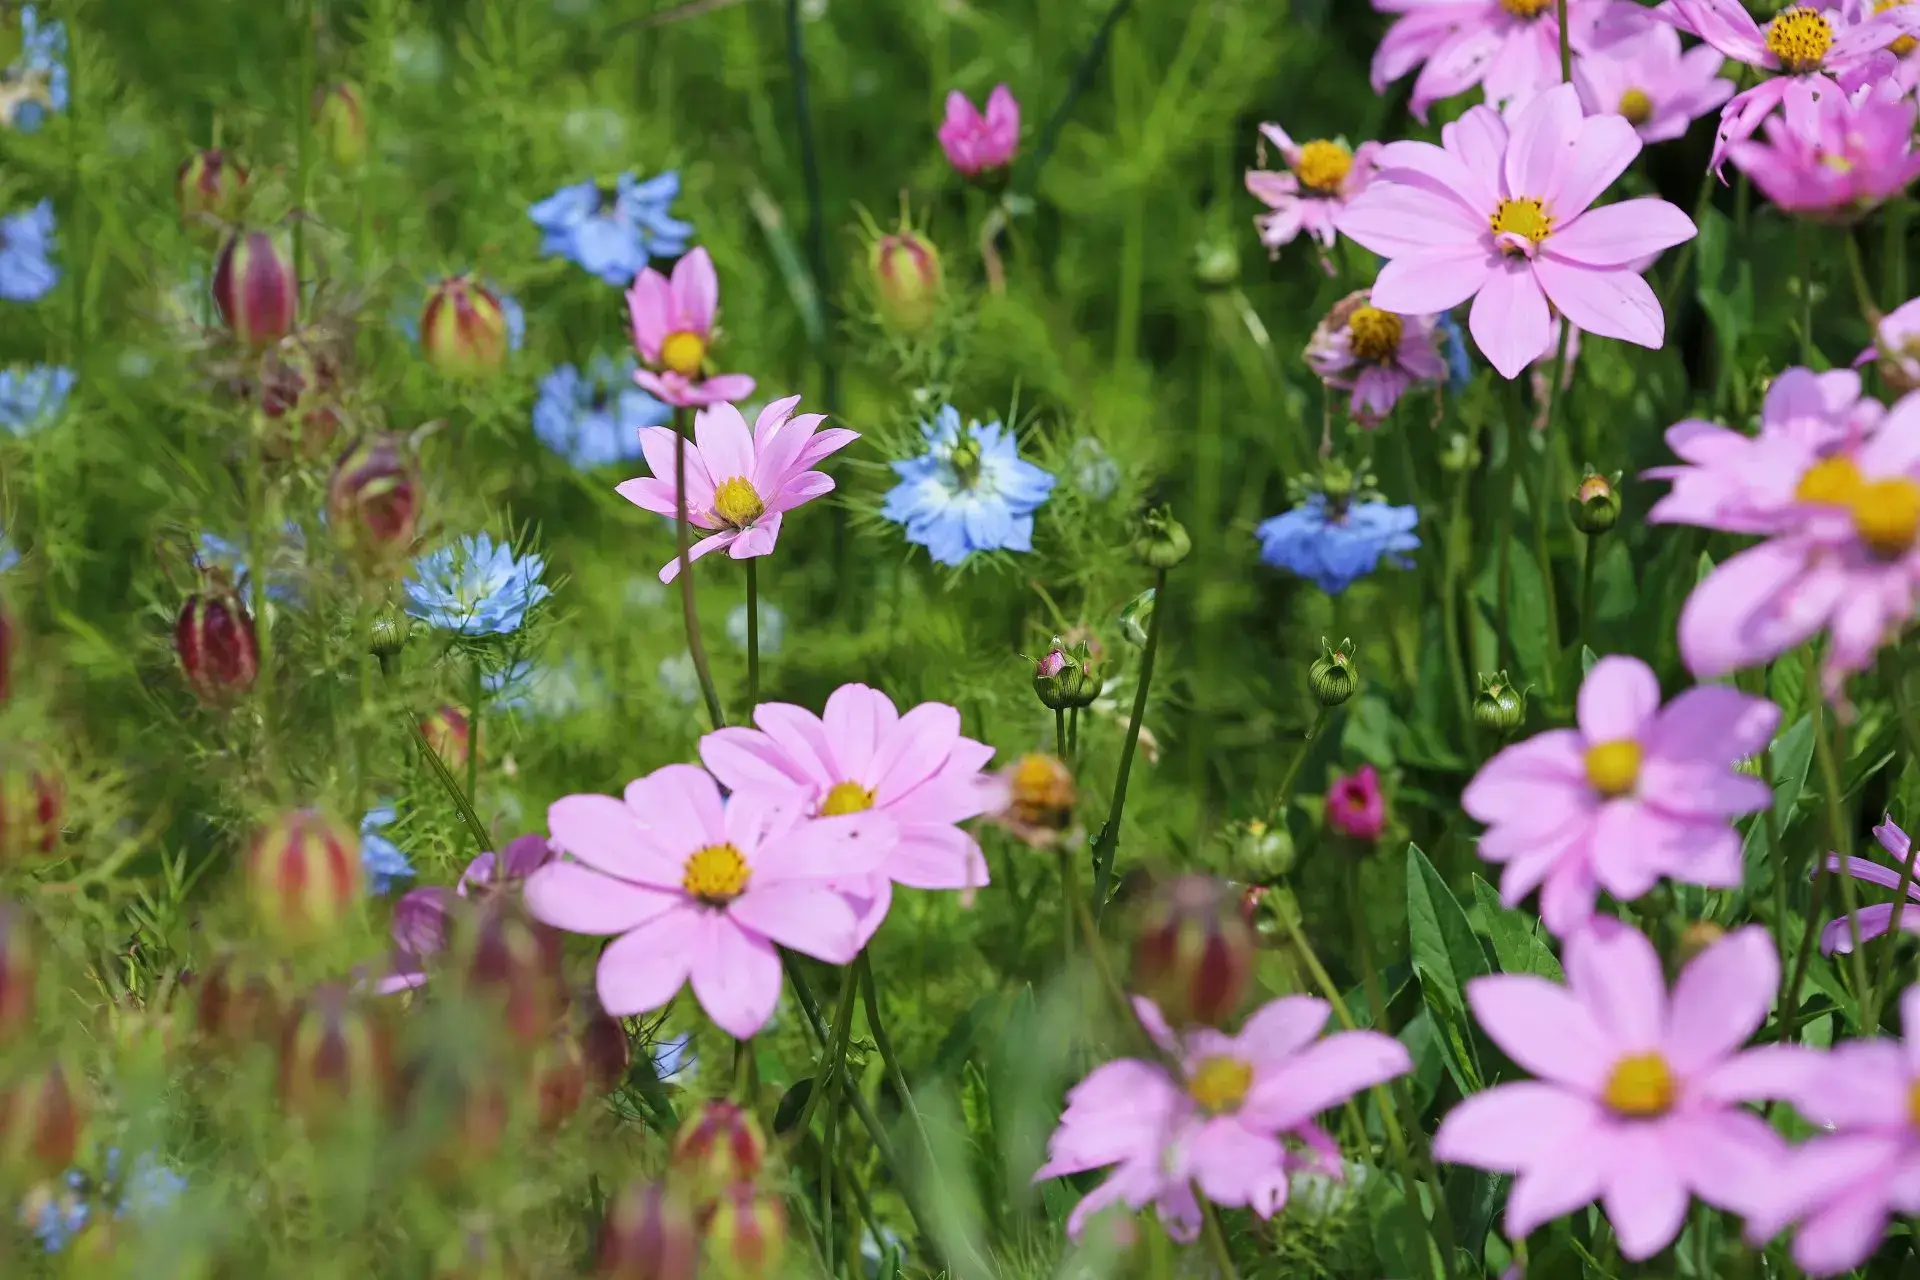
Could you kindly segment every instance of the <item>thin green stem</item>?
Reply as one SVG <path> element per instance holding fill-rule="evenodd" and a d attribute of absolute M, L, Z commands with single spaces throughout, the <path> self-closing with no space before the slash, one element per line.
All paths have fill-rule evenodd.
<path fill-rule="evenodd" d="M 1595 574 L 1600 545 L 1598 536 L 1588 533 L 1584 538 L 1584 549 L 1580 601 L 1580 641 L 1583 647 L 1591 648 L 1595 622 L 1594 613 L 1594 594 Z"/>
<path fill-rule="evenodd" d="M 1238 1280 L 1238 1273 L 1213 1207 L 1195 1182 L 1193 1189 L 1194 1196 L 1201 1209 L 1204 1238 L 1207 1250 L 1220 1274 L 1226 1280 Z"/>
<path fill-rule="evenodd" d="M 1511 547 L 1513 532 L 1513 500 L 1514 478 L 1519 462 L 1519 446 L 1525 427 L 1524 410 L 1516 388 L 1509 397 L 1510 410 L 1507 423 L 1505 455 L 1502 464 L 1493 468 L 1493 481 L 1496 528 L 1494 547 L 1499 558 L 1495 606 L 1496 668 L 1511 669 L 1512 650 L 1508 625 L 1511 590 Z"/>
<path fill-rule="evenodd" d="M 1892 904 L 1880 968 L 1872 988 L 1874 995 L 1863 1012 L 1863 1031 L 1872 1035 L 1878 1026 L 1879 1006 L 1878 993 L 1889 988 L 1896 960 L 1897 950 L 1892 941 L 1899 935 L 1914 876 L 1916 858 L 1911 851 L 1901 860 L 1901 870 Z M 1891 674 L 1890 684 L 1897 713 L 1910 755 L 1920 760 L 1920 723 L 1916 723 L 1913 707 L 1906 691 L 1905 671 L 1896 669 Z"/>
<path fill-rule="evenodd" d="M 1853 975 L 1856 998 L 1864 1012 L 1872 999 L 1859 933 L 1859 923 L 1851 870 L 1851 840 L 1845 813 L 1843 789 L 1839 771 L 1841 732 L 1823 705 L 1815 705 L 1816 754 L 1819 759 L 1825 794 L 1830 842 L 1839 861 L 1838 871 L 1844 909 L 1848 920 L 1851 945 L 1849 960 Z M 1862 1030 L 1871 1034 L 1871 1028 L 1863 1023 Z"/>
<path fill-rule="evenodd" d="M 840 1001 L 831 1030 L 831 1043 L 823 1046 L 822 1069 L 816 1075 L 814 1083 L 792 1132 L 795 1143 L 804 1139 L 817 1106 L 829 1089 L 837 1090 L 840 1075 L 844 1068 L 844 1054 L 849 1035 L 858 984 L 849 973 L 842 985 Z"/>
<path fill-rule="evenodd" d="M 794 108 L 799 134 L 801 164 L 809 216 L 807 232 L 807 255 L 815 289 L 823 308 L 831 308 L 832 293 L 825 243 L 825 216 L 820 169 L 817 157 L 801 16 L 802 0 L 788 0 L 785 21 L 786 50 L 794 94 Z M 830 317 L 823 327 L 817 353 L 821 372 L 824 405 L 828 413 L 837 412 L 838 372 L 832 351 L 833 324 Z"/>
<path fill-rule="evenodd" d="M 1663 313 L 1671 315 L 1678 288 L 1685 278 L 1694 255 L 1697 237 L 1693 237 L 1680 247 L 1660 295 Z M 1703 171 L 1700 184 L 1693 205 L 1692 221 L 1698 226 L 1710 204 L 1716 180 L 1713 170 L 1709 167 Z"/>
<path fill-rule="evenodd" d="M 676 407 L 674 412 L 675 450 L 676 528 L 678 552 L 678 574 L 688 651 L 693 662 L 712 725 L 716 729 L 724 726 L 725 718 L 711 674 L 701 636 L 689 555 L 691 526 L 688 513 L 686 478 L 686 458 L 687 440 L 691 427 L 686 407 Z"/>
<path fill-rule="evenodd" d="M 1120 760 L 1108 816 L 1094 847 L 1095 875 L 1093 913 L 1096 923 L 1103 913 L 1109 890 L 1130 772 L 1148 699 L 1155 659 L 1162 628 L 1162 618 L 1168 606 L 1166 595 L 1167 569 L 1157 570 L 1153 611 L 1150 616 L 1146 642 L 1143 648 L 1137 688 Z"/>
<path fill-rule="evenodd" d="M 1809 367 L 1814 365 L 1816 351 L 1813 332 L 1813 284 L 1811 236 L 1811 224 L 1805 220 L 1796 222 L 1796 240 L 1801 301 L 1800 330 L 1802 364 Z"/>
<path fill-rule="evenodd" d="M 1074 871 L 1076 852 L 1069 844 L 1062 841 L 1057 852 L 1059 877 L 1061 885 L 1063 913 L 1063 959 L 1066 966 L 1071 967 L 1075 957 L 1075 942 L 1074 938 L 1076 914 L 1074 901 L 1076 877 Z"/>
<path fill-rule="evenodd" d="M 419 750 L 431 768 L 475 839 L 478 853 L 492 849 L 492 842 L 472 805 L 449 768 L 428 740 L 418 719 L 409 712 L 403 712 Z M 391 659 L 384 656 L 379 659 L 383 676 L 391 677 Z"/>
<path fill-rule="evenodd" d="M 484 698 L 484 673 L 482 664 L 477 654 L 470 657 L 468 748 L 466 795 L 477 802 L 477 787 L 481 754 L 481 727 Z"/>
<path fill-rule="evenodd" d="M 1066 719 L 1066 712 L 1064 708 L 1054 708 L 1055 725 L 1056 755 L 1064 762 L 1069 761 L 1069 750 Z"/>
<path fill-rule="evenodd" d="M 1441 602 L 1445 644 L 1451 669 L 1458 712 L 1463 726 L 1471 733 L 1472 723 L 1473 673 L 1468 665 L 1462 640 L 1457 583 L 1461 563 L 1471 551 L 1471 518 L 1466 508 L 1471 474 L 1464 465 L 1457 476 L 1452 498 L 1442 573 Z M 1477 443 L 1477 426 L 1468 449 Z"/>
<path fill-rule="evenodd" d="M 1761 778 L 1769 793 L 1766 807 L 1762 815 L 1763 830 L 1768 843 L 1773 872 L 1774 930 L 1779 931 L 1785 929 L 1788 909 L 1786 864 L 1774 794 L 1776 787 L 1772 743 L 1761 751 L 1759 763 Z"/>
<path fill-rule="evenodd" d="M 1158 1047 L 1139 1023 L 1137 1013 L 1108 956 L 1098 925 L 1085 896 L 1076 891 L 1070 859 L 1063 859 L 1066 893 L 1072 905 L 1073 916 L 1078 922 L 1087 950 L 1103 989 L 1123 1021 L 1135 1028 L 1150 1053 L 1158 1053 Z"/>
<path fill-rule="evenodd" d="M 1078 742 L 1078 730 L 1080 719 L 1080 708 L 1076 706 L 1070 709 L 1068 713 L 1067 753 L 1065 758 L 1071 767 L 1077 767 L 1079 751 Z"/>
<path fill-rule="evenodd" d="M 296 82 L 297 99 L 294 114 L 296 133 L 296 190 L 297 212 L 292 229 L 292 243 L 296 297 L 296 319 L 304 289 L 305 246 L 304 225 L 309 212 L 309 189 L 314 81 L 314 0 L 306 0 L 298 8 L 298 39 L 299 55 Z"/>
<path fill-rule="evenodd" d="M 1563 83 L 1571 81 L 1572 58 L 1568 12 L 1568 0 L 1556 0 L 1556 9 L 1560 71 Z"/>
<path fill-rule="evenodd" d="M 1572 325 L 1563 319 L 1557 352 L 1552 367 L 1545 424 L 1540 432 L 1541 458 L 1537 482 L 1532 497 L 1534 550 L 1542 585 L 1547 628 L 1549 658 L 1543 675 L 1549 696 L 1553 695 L 1557 660 L 1561 651 L 1556 591 L 1549 547 L 1548 524 L 1560 504 L 1553 502 L 1555 449 L 1554 429 L 1561 402 Z"/>
<path fill-rule="evenodd" d="M 747 657 L 747 699 L 749 711 L 759 703 L 759 612 L 757 573 L 758 558 L 749 558 L 744 562 L 746 579 Z"/>
<path fill-rule="evenodd" d="M 1315 716 L 1295 754 L 1282 781 L 1274 807 L 1274 812 L 1284 817 L 1286 807 L 1291 797 L 1300 770 L 1329 714 L 1329 708 L 1316 704 Z"/>
<path fill-rule="evenodd" d="M 934 1146 L 908 1084 L 907 1078 L 885 1028 L 879 1005 L 876 985 L 867 952 L 863 950 L 855 960 L 855 973 L 849 976 L 860 983 L 870 1031 L 889 1077 L 913 1126 L 927 1160 L 933 1159 Z"/>
<path fill-rule="evenodd" d="M 1857 238 L 1852 229 L 1843 227 L 1839 232 L 1844 243 L 1851 281 L 1862 315 L 1870 327 L 1877 325 L 1882 315 L 1876 304 L 1871 286 L 1868 281 Z"/>
<path fill-rule="evenodd" d="M 1111 42 L 1115 28 L 1134 0 L 1115 0 L 1077 62 L 1064 96 L 1043 127 L 1038 143 L 1021 170 L 1017 188 L 1029 192 L 1036 186 L 1041 170 L 1055 149 L 1060 134 L 1078 99 L 1090 84 Z"/>

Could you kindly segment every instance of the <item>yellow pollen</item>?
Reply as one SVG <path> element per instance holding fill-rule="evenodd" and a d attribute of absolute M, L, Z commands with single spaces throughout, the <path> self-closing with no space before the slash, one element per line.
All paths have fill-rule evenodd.
<path fill-rule="evenodd" d="M 1920 1081 L 1915 1081 L 1909 1086 L 1908 1095 L 1908 1121 L 1915 1126 L 1920 1128 Z"/>
<path fill-rule="evenodd" d="M 1602 1099 L 1606 1106 L 1618 1115 L 1636 1118 L 1658 1117 L 1668 1111 L 1673 1105 L 1676 1089 L 1670 1069 L 1657 1053 L 1649 1052 L 1625 1056 L 1615 1065 L 1603 1091 Z"/>
<path fill-rule="evenodd" d="M 1202 1059 L 1189 1076 L 1188 1091 L 1191 1098 L 1204 1110 L 1212 1114 L 1234 1111 L 1241 1105 L 1252 1083 L 1253 1069 L 1249 1063 L 1233 1057 L 1215 1056 Z"/>
<path fill-rule="evenodd" d="M 871 809 L 874 803 L 874 793 L 854 782 L 846 781 L 834 785 L 828 792 L 819 809 L 819 817 L 836 816 L 863 812 Z"/>
<path fill-rule="evenodd" d="M 1396 356 L 1402 339 L 1403 321 L 1398 314 L 1363 305 L 1352 313 L 1348 321 L 1350 350 L 1359 359 L 1376 362 L 1389 362 Z"/>
<path fill-rule="evenodd" d="M 1913 51 L 1918 43 L 1914 36 L 1902 34 L 1886 47 L 1897 56 L 1903 57 Z M 1876 0 L 1873 12 L 1879 14 L 1909 3 L 1909 0 Z"/>
<path fill-rule="evenodd" d="M 1820 69 L 1833 42 L 1833 30 L 1828 18 L 1818 10 L 1803 6 L 1795 6 L 1783 10 L 1767 24 L 1765 39 L 1766 49 L 1774 55 L 1783 70 L 1791 72 L 1806 72 Z"/>
<path fill-rule="evenodd" d="M 1590 785 L 1604 797 L 1613 798 L 1632 792 L 1637 782 L 1643 752 L 1638 742 L 1630 739 L 1620 739 L 1595 744 L 1586 750 L 1585 765 Z"/>
<path fill-rule="evenodd" d="M 1851 459 L 1838 456 L 1823 459 L 1810 467 L 1797 484 L 1794 495 L 1797 501 L 1819 505 L 1850 506 L 1863 484 L 1862 476 Z"/>
<path fill-rule="evenodd" d="M 1622 94 L 1618 106 L 1618 113 L 1635 126 L 1643 124 L 1651 117 L 1653 110 L 1653 103 L 1650 97 L 1644 90 L 1637 88 L 1629 88 Z"/>
<path fill-rule="evenodd" d="M 1896 558 L 1910 550 L 1920 532 L 1920 484 L 1900 477 L 1863 484 L 1854 496 L 1850 506 L 1856 532 L 1872 551 L 1884 558 Z"/>
<path fill-rule="evenodd" d="M 1555 0 L 1500 0 L 1502 8 L 1514 16 L 1525 19 L 1535 18 L 1554 5 Z"/>
<path fill-rule="evenodd" d="M 713 514 L 724 523 L 737 529 L 747 527 L 764 512 L 764 503 L 749 481 L 742 477 L 732 477 L 716 486 L 712 507 Z"/>
<path fill-rule="evenodd" d="M 661 346 L 661 362 L 666 368 L 687 378 L 693 378 L 699 375 L 705 357 L 706 341 L 701 335 L 688 331 L 680 331 L 667 335 Z"/>
<path fill-rule="evenodd" d="M 744 891 L 750 878 L 750 872 L 740 851 L 733 844 L 717 844 L 698 849 L 686 861 L 683 876 L 683 887 L 688 894 L 712 905 L 723 905 L 737 897 Z"/>
<path fill-rule="evenodd" d="M 1510 234 L 1522 237 L 1536 245 L 1545 240 L 1551 232 L 1554 219 L 1546 212 L 1543 201 L 1533 198 L 1503 200 L 1489 221 L 1494 235 Z"/>
<path fill-rule="evenodd" d="M 1315 140 L 1305 143 L 1300 149 L 1300 158 L 1294 169 L 1302 183 L 1312 190 L 1324 193 L 1337 193 L 1352 168 L 1352 154 L 1346 146 L 1338 142 L 1326 140 Z"/>

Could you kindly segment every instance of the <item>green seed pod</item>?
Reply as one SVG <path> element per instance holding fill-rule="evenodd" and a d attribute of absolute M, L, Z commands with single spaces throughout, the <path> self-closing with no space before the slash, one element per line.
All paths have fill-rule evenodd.
<path fill-rule="evenodd" d="M 1509 736 L 1521 728 L 1526 718 L 1525 693 L 1514 686 L 1504 670 L 1493 675 L 1480 677 L 1480 690 L 1473 703 L 1472 712 L 1475 723 L 1483 730 L 1504 737 Z"/>
<path fill-rule="evenodd" d="M 1620 471 L 1606 477 L 1588 469 L 1569 499 L 1570 518 L 1575 527 L 1588 536 L 1596 536 L 1612 529 L 1618 520 L 1621 506 L 1618 487 L 1621 477 Z"/>
<path fill-rule="evenodd" d="M 1359 678 L 1352 661 L 1353 643 L 1352 639 L 1344 639 L 1338 647 L 1329 646 L 1323 637 L 1323 656 L 1315 660 L 1309 670 L 1309 685 L 1320 707 L 1331 709 L 1348 701 L 1357 689 Z"/>
<path fill-rule="evenodd" d="M 1149 567 L 1159 570 L 1171 569 L 1183 561 L 1191 551 L 1191 539 L 1181 524 L 1173 518 L 1167 508 L 1161 507 L 1147 512 L 1142 518 L 1132 546 L 1136 559 Z"/>

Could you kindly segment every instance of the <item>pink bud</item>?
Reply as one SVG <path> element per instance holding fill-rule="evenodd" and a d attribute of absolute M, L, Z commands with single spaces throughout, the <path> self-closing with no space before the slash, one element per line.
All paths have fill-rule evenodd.
<path fill-rule="evenodd" d="M 260 348 L 277 341 L 292 331 L 296 319 L 299 289 L 290 252 L 279 235 L 263 231 L 236 231 L 228 237 L 217 256 L 211 291 L 221 317 L 237 341 L 246 346 Z"/>
<path fill-rule="evenodd" d="M 1385 807 L 1376 769 L 1369 763 L 1348 777 L 1337 777 L 1328 790 L 1325 803 L 1325 821 L 1329 830 L 1353 840 L 1371 843 L 1379 839 L 1385 824 Z"/>
<path fill-rule="evenodd" d="M 991 92 L 984 115 L 957 89 L 949 93 L 946 103 L 946 116 L 938 132 L 939 140 L 950 162 L 960 174 L 983 184 L 1002 179 L 1017 150 L 1020 130 L 1020 109 L 1009 88 L 1002 83 Z"/>
<path fill-rule="evenodd" d="M 258 673 L 258 645 L 253 621 L 239 595 L 225 585 L 213 582 L 207 590 L 190 596 L 181 609 L 175 628 L 175 650 L 182 669 L 197 696 L 206 703 L 225 703 L 246 692 L 253 684 Z"/>

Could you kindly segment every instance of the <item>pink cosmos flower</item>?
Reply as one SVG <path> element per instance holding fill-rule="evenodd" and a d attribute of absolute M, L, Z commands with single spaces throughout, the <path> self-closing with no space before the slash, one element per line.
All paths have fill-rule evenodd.
<path fill-rule="evenodd" d="M 500 855 L 486 850 L 471 860 L 453 889 L 442 886 L 421 886 L 407 892 L 396 902 L 389 926 L 394 948 L 389 973 L 374 984 L 376 994 L 389 994 L 422 986 L 428 981 L 427 964 L 446 948 L 454 910 L 465 898 L 485 902 L 499 895 L 518 893 L 526 878 L 556 857 L 549 843 L 539 834 L 527 834 L 512 840 Z"/>
<path fill-rule="evenodd" d="M 688 562 L 725 547 L 734 560 L 771 554 L 777 541 L 785 512 L 834 490 L 834 478 L 811 468 L 860 437 L 844 427 L 819 430 L 824 414 L 792 414 L 801 397 L 795 396 L 769 403 L 760 413 L 750 433 L 740 411 L 724 402 L 698 412 L 685 459 L 688 519 L 698 529 L 716 531 L 691 546 Z M 653 427 L 640 430 L 643 455 L 652 475 L 622 481 L 615 490 L 636 506 L 677 519 L 678 493 L 675 483 L 676 432 L 668 427 Z M 660 569 L 659 580 L 670 584 L 680 571 L 677 556 Z"/>
<path fill-rule="evenodd" d="M 1599 1200 L 1627 1260 L 1646 1259 L 1676 1239 L 1693 1196 L 1726 1211 L 1751 1216 L 1767 1203 L 1786 1156 L 1785 1143 L 1762 1117 L 1739 1104 L 1791 1095 L 1809 1071 L 1806 1051 L 1783 1045 L 1740 1051 L 1765 1018 L 1780 978 L 1777 954 L 1763 927 L 1752 926 L 1731 932 L 1685 965 L 1669 995 L 1657 951 L 1639 932 L 1609 921 L 1566 943 L 1566 987 L 1532 975 L 1495 975 L 1470 981 L 1466 996 L 1480 1026 L 1508 1057 L 1539 1079 L 1498 1085 L 1465 1099 L 1444 1118 L 1432 1145 L 1437 1160 L 1517 1175 L 1506 1207 L 1505 1230 L 1517 1240 L 1544 1223 Z"/>
<path fill-rule="evenodd" d="M 1447 377 L 1446 365 L 1439 351 L 1434 316 L 1401 316 L 1371 305 L 1368 290 L 1347 295 L 1316 327 L 1304 354 L 1307 364 L 1328 386 L 1350 391 L 1349 409 L 1357 422 L 1370 429 L 1384 420 L 1404 393 L 1415 384 L 1437 382 Z"/>
<path fill-rule="evenodd" d="M 1373 0 L 1377 11 L 1399 14 L 1374 54 L 1370 76 L 1375 93 L 1424 63 L 1409 102 L 1414 115 L 1424 124 L 1430 104 L 1481 85 L 1488 103 L 1496 107 L 1520 104 L 1561 81 L 1556 0 Z M 1591 45 L 1602 19 L 1608 17 L 1612 0 L 1568 0 L 1571 46 L 1583 54 Z"/>
<path fill-rule="evenodd" d="M 1549 302 L 1583 331 L 1658 348 L 1664 339 L 1664 319 L 1657 296 L 1632 267 L 1648 256 L 1694 236 L 1692 220 L 1669 202 L 1645 197 L 1591 209 L 1592 202 L 1626 169 L 1643 144 L 1622 116 L 1583 116 L 1576 89 L 1564 84 L 1540 94 L 1516 114 L 1511 129 L 1492 108 L 1476 107 L 1442 130 L 1442 146 L 1405 140 L 1383 147 L 1375 180 L 1338 218 L 1339 231 L 1388 260 L 1372 289 L 1372 304 L 1403 315 L 1445 312 L 1472 296 L 1469 328 L 1476 343 L 1503 377 L 1512 378 L 1546 352 L 1552 339 Z"/>
<path fill-rule="evenodd" d="M 1920 584 L 1920 392 L 1903 397 L 1887 413 L 1877 431 L 1852 450 L 1833 451 L 1803 472 L 1794 487 L 1794 522 L 1768 540 L 1729 557 L 1695 588 L 1683 607 L 1678 626 L 1679 648 L 1691 671 L 1705 679 L 1766 662 L 1826 630 L 1823 687 L 1829 699 L 1838 699 L 1847 676 L 1869 666 L 1880 646 L 1896 637 L 1914 615 Z"/>
<path fill-rule="evenodd" d="M 1920 388 L 1920 297 L 1904 303 L 1879 319 L 1875 327 L 1875 344 L 1864 350 L 1854 363 L 1856 367 L 1878 358 L 1881 377 L 1899 394 Z"/>
<path fill-rule="evenodd" d="M 1598 48 L 1574 62 L 1573 80 L 1589 113 L 1615 112 L 1628 120 L 1644 142 L 1653 143 L 1682 137 L 1693 120 L 1724 104 L 1736 89 L 1732 81 L 1717 76 L 1725 59 L 1709 44 L 1683 51 L 1678 33 L 1671 25 L 1653 24 L 1634 36 Z"/>
<path fill-rule="evenodd" d="M 1341 1169 L 1337 1144 L 1315 1121 L 1316 1115 L 1411 1069 L 1411 1056 L 1397 1040 L 1374 1031 L 1350 1031 L 1317 1039 L 1330 1014 L 1325 1001 L 1289 995 L 1257 1009 L 1236 1037 L 1202 1027 L 1177 1040 L 1152 1002 L 1136 997 L 1134 1006 L 1148 1032 L 1178 1062 L 1178 1077 L 1158 1063 L 1129 1058 L 1107 1062 L 1075 1087 L 1034 1182 L 1116 1165 L 1111 1176 L 1082 1199 L 1069 1216 L 1068 1231 L 1077 1240 L 1087 1220 L 1118 1201 L 1137 1211 L 1151 1203 L 1174 1238 L 1191 1241 L 1201 1225 L 1193 1184 L 1214 1204 L 1251 1209 L 1265 1219 L 1285 1205 L 1291 1172 L 1309 1169 L 1337 1178 Z"/>
<path fill-rule="evenodd" d="M 1464 811 L 1489 827 L 1478 843 L 1482 858 L 1507 865 L 1501 880 L 1501 900 L 1511 907 L 1540 885 L 1542 922 L 1557 936 L 1575 935 L 1591 920 L 1597 886 L 1624 902 L 1640 897 L 1661 877 L 1715 887 L 1736 887 L 1742 879 L 1741 837 L 1730 821 L 1768 805 L 1771 793 L 1761 780 L 1737 772 L 1734 763 L 1766 747 L 1779 720 L 1774 704 L 1718 685 L 1689 688 L 1662 709 L 1658 681 L 1650 667 L 1636 658 L 1614 655 L 1600 659 L 1587 674 L 1577 695 L 1577 729 L 1552 730 L 1501 750 L 1479 771 L 1462 795 Z"/>
<path fill-rule="evenodd" d="M 1731 143 L 1727 156 L 1770 199 L 1784 211 L 1835 221 L 1853 221 L 1902 191 L 1920 174 L 1920 156 L 1913 147 L 1916 107 L 1899 84 L 1889 80 L 1863 85 L 1849 95 L 1803 81 L 1791 82 L 1784 92 L 1784 113 L 1765 122 L 1766 143 L 1749 139 Z"/>
<path fill-rule="evenodd" d="M 719 374 L 701 380 L 713 334 L 718 306 L 718 280 L 710 257 L 704 247 L 692 250 L 674 265 L 671 280 L 649 267 L 643 268 L 626 294 L 634 344 L 646 368 L 635 371 L 634 380 L 642 388 L 672 406 L 693 407 L 740 400 L 753 393 L 755 381 L 745 374 Z"/>
<path fill-rule="evenodd" d="M 1866 906 L 1850 917 L 1844 914 L 1823 927 L 1819 943 L 1824 954 L 1851 953 L 1855 928 L 1862 943 L 1884 935 L 1892 929 L 1893 902 Z M 1902 873 L 1856 856 L 1847 859 L 1843 872 L 1856 879 L 1898 892 Z M 1911 845 L 1908 835 L 1885 814 L 1882 824 L 1872 830 L 1879 844 L 1902 866 L 1911 858 Z M 1920 883 L 1910 880 L 1906 892 L 1907 904 L 1900 914 L 1900 928 L 1903 932 L 1920 933 Z M 1830 852 L 1825 861 L 1830 873 L 1843 873 L 1842 858 Z M 1920 1022 L 1909 1028 L 1920 1033 Z"/>
<path fill-rule="evenodd" d="M 1668 429 L 1665 439 L 1684 464 L 1648 469 L 1642 478 L 1671 481 L 1672 488 L 1648 513 L 1649 522 L 1686 524 L 1733 533 L 1766 534 L 1792 529 L 1817 510 L 1797 494 L 1810 469 L 1827 456 L 1851 458 L 1861 442 L 1878 427 L 1886 411 L 1878 401 L 1863 397 L 1860 375 L 1843 369 L 1816 374 L 1801 366 L 1781 372 L 1766 390 L 1758 437 L 1697 419 L 1685 420 Z"/>
<path fill-rule="evenodd" d="M 1378 840 L 1385 826 L 1385 803 L 1379 785 L 1378 773 L 1373 765 L 1367 764 L 1351 775 L 1337 778 L 1328 789 L 1325 805 L 1325 821 L 1329 830 L 1354 840 L 1370 843 Z"/>
<path fill-rule="evenodd" d="M 1262 242 L 1274 254 L 1304 231 L 1328 250 L 1336 241 L 1335 218 L 1339 211 L 1365 188 L 1371 176 L 1381 144 L 1370 141 L 1353 150 L 1342 140 L 1317 139 L 1298 144 L 1276 123 L 1261 124 L 1260 168 L 1246 171 L 1245 182 L 1248 191 L 1273 211 L 1254 220 Z M 1277 148 L 1286 167 L 1283 172 L 1266 168 L 1265 146 L 1269 141 Z"/>
<path fill-rule="evenodd" d="M 996 86 L 989 95 L 984 115 L 976 109 L 966 95 L 957 90 L 950 91 L 945 103 L 946 115 L 938 131 L 938 138 L 949 161 L 960 175 L 970 178 L 1007 167 L 1015 155 L 1019 139 L 1021 119 L 1019 105 L 1006 84 Z"/>
<path fill-rule="evenodd" d="M 620 936 L 601 953 L 596 990 L 607 1013 L 626 1017 L 662 1007 L 689 981 L 705 1013 L 727 1033 L 743 1040 L 756 1034 L 771 1016 L 781 988 L 780 945 L 836 965 L 850 961 L 861 948 L 860 920 L 853 903 L 829 884 L 833 878 L 874 872 L 898 837 L 892 821 L 878 811 L 809 819 L 797 805 L 754 792 L 737 792 L 723 801 L 714 779 L 695 765 L 668 765 L 627 785 L 624 799 L 590 793 L 564 797 L 549 808 L 550 841 L 570 858 L 542 867 L 525 884 L 525 898 L 535 918 L 573 933 Z"/>

